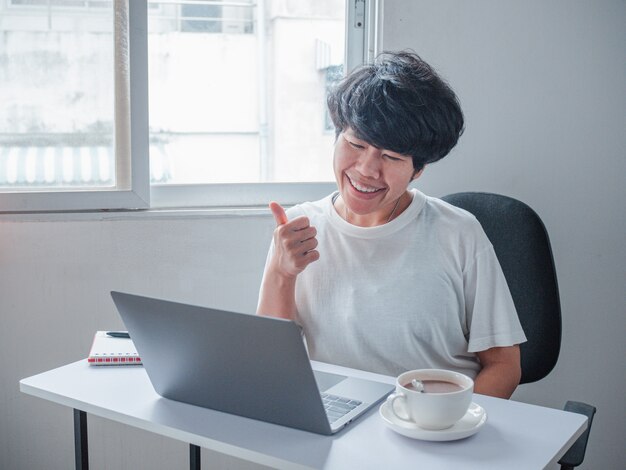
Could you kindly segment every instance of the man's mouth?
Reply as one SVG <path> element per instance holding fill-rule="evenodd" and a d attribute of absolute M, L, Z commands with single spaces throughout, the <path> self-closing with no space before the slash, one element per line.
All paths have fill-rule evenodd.
<path fill-rule="evenodd" d="M 362 193 L 369 194 L 377 192 L 384 190 L 384 188 L 380 188 L 369 186 L 362 185 L 357 182 L 353 180 L 347 175 L 346 176 L 347 178 L 352 187 L 357 190 L 357 191 Z"/>

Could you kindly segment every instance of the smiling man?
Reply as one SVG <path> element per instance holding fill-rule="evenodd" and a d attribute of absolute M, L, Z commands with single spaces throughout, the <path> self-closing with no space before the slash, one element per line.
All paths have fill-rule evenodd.
<path fill-rule="evenodd" d="M 276 202 L 269 204 L 277 223 L 260 290 L 258 313 L 294 320 L 303 327 L 311 359 L 389 375 L 420 368 L 441 368 L 462 372 L 475 379 L 475 392 L 509 398 L 520 381 L 519 344 L 526 340 L 496 255 L 481 226 L 472 215 L 408 186 L 422 175 L 426 166 L 446 156 L 457 142 L 463 130 L 463 115 L 455 92 L 418 56 L 410 52 L 382 53 L 373 64 L 362 66 L 350 74 L 328 95 L 328 107 L 336 129 L 333 166 L 338 190 L 320 201 L 301 204 L 286 211 Z"/>

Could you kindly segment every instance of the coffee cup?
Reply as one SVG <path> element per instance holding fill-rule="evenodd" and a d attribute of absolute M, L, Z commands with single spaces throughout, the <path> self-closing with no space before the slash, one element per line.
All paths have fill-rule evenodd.
<path fill-rule="evenodd" d="M 387 398 L 387 405 L 391 413 L 399 420 L 415 424 L 421 428 L 429 430 L 441 430 L 451 427 L 465 415 L 472 401 L 474 382 L 470 377 L 457 372 L 440 369 L 420 369 L 406 372 L 397 377 L 395 392 Z"/>

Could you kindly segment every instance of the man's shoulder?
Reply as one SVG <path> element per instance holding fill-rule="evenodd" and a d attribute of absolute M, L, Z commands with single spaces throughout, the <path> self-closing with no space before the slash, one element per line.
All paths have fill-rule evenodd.
<path fill-rule="evenodd" d="M 333 194 L 329 195 L 316 201 L 302 202 L 304 203 L 297 204 L 286 210 L 289 219 L 291 219 L 300 216 L 306 216 L 310 218 L 316 218 L 322 216 L 327 212 L 328 208 L 332 203 Z"/>
<path fill-rule="evenodd" d="M 439 198 L 426 196 L 425 207 L 425 211 L 430 222 L 435 223 L 440 223 L 445 226 L 455 226 L 461 229 L 480 226 L 479 222 L 473 214 L 468 211 L 453 205 Z"/>
<path fill-rule="evenodd" d="M 428 225 L 428 229 L 435 235 L 439 242 L 448 247 L 455 247 L 465 252 L 471 251 L 475 253 L 481 251 L 491 244 L 481 225 L 474 215 L 468 211 L 464 210 L 438 198 L 432 197 L 428 197 L 424 209 L 424 222 Z"/>

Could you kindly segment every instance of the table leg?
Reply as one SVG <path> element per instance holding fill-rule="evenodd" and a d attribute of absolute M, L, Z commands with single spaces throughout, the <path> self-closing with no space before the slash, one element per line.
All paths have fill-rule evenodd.
<path fill-rule="evenodd" d="M 89 470 L 88 451 L 88 443 L 87 420 L 86 412 L 74 408 L 74 431 L 75 453 L 75 466 L 76 470 Z"/>
<path fill-rule="evenodd" d="M 190 470 L 201 470 L 201 448 L 193 444 L 190 444 Z"/>

